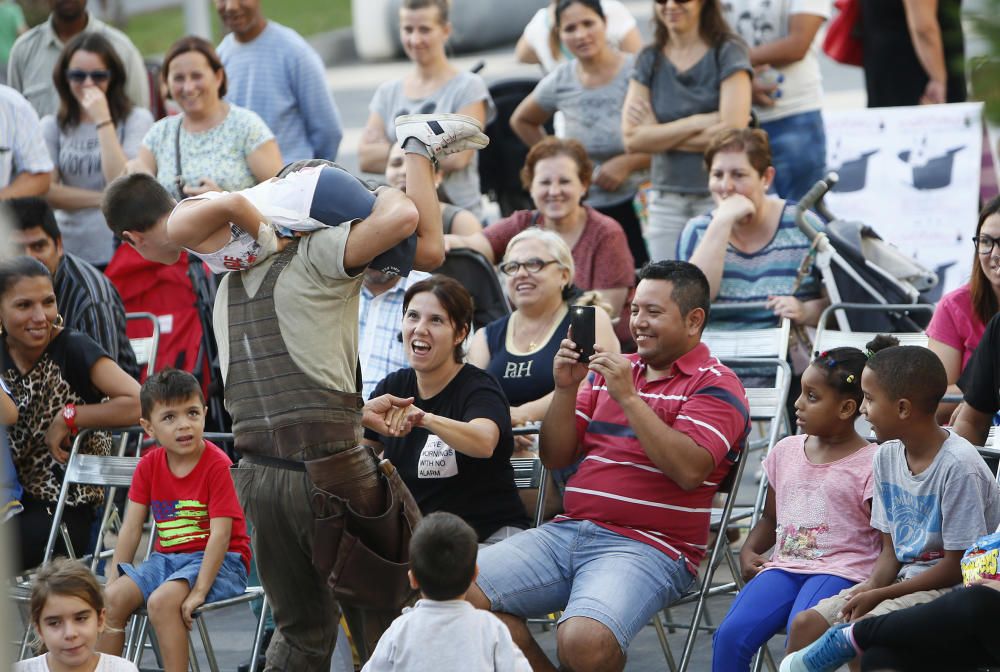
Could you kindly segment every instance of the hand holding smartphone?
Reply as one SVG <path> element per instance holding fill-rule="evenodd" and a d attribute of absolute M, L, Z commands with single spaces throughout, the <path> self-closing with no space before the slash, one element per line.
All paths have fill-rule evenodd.
<path fill-rule="evenodd" d="M 586 364 L 595 353 L 595 306 L 571 306 L 571 313 L 571 339 L 575 343 L 580 354 L 580 362 Z"/>

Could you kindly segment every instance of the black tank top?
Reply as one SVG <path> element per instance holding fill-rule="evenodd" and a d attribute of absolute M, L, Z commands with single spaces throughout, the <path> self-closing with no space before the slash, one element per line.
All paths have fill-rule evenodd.
<path fill-rule="evenodd" d="M 568 331 L 571 314 L 569 310 L 556 328 L 548 342 L 541 348 L 530 354 L 520 355 L 510 353 L 506 348 L 506 335 L 511 315 L 506 316 L 491 323 L 485 327 L 485 334 L 491 357 L 486 369 L 490 373 L 498 380 L 511 406 L 518 406 L 544 396 L 554 389 L 554 382 L 552 364 L 560 343 Z"/>

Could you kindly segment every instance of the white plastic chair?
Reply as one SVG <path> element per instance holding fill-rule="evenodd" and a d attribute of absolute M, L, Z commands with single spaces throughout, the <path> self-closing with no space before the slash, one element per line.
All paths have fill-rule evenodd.
<path fill-rule="evenodd" d="M 160 332 L 159 322 L 156 316 L 147 312 L 126 313 L 126 323 L 149 322 L 152 327 L 152 334 L 147 337 L 139 337 L 130 339 L 130 343 L 136 356 L 137 363 L 141 366 L 145 366 L 147 378 L 154 374 L 158 351 Z"/>

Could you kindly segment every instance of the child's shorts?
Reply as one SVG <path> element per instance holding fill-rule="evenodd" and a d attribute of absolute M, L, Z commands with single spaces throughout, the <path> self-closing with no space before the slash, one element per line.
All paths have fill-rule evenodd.
<path fill-rule="evenodd" d="M 953 589 L 919 591 L 896 598 L 882 601 L 862 618 L 878 616 L 932 601 Z M 840 613 L 849 600 L 849 593 L 856 588 L 851 587 L 843 590 L 836 595 L 823 599 L 812 608 L 820 614 L 829 625 L 846 622 Z"/>
<path fill-rule="evenodd" d="M 119 563 L 118 571 L 133 580 L 141 590 L 144 600 L 148 602 L 149 597 L 159 587 L 168 581 L 185 580 L 191 588 L 195 585 L 203 560 L 204 552 L 185 553 L 165 553 L 153 552 L 146 560 L 137 566 L 127 563 Z M 206 602 L 214 602 L 240 595 L 245 592 L 247 584 L 247 571 L 240 553 L 227 552 L 214 582 L 206 598 Z"/>

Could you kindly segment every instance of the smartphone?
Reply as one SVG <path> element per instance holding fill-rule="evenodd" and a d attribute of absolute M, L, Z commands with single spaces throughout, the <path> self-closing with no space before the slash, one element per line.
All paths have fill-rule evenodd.
<path fill-rule="evenodd" d="M 589 359 L 595 352 L 594 348 L 595 342 L 595 306 L 571 306 L 571 338 L 576 345 L 582 363 L 587 363 Z"/>

